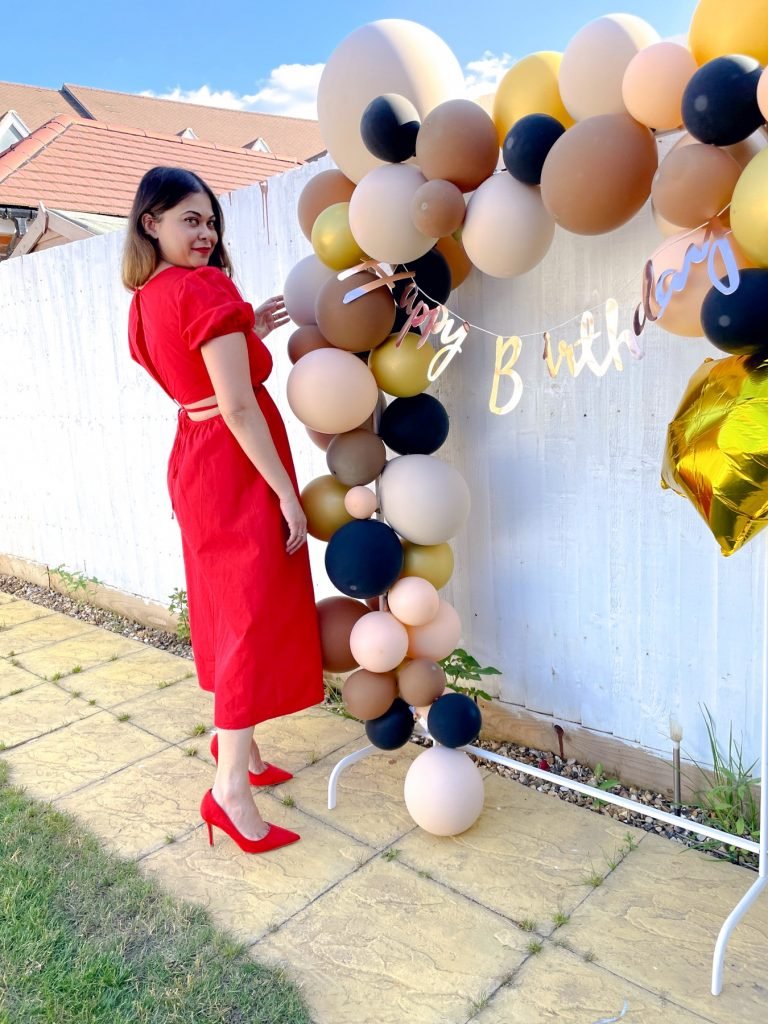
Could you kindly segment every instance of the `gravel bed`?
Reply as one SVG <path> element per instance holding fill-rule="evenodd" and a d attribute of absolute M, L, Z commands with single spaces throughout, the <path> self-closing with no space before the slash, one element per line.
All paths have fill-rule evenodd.
<path fill-rule="evenodd" d="M 192 659 L 192 647 L 172 633 L 149 627 L 50 589 L 26 582 L 15 577 L 0 574 L 0 590 L 18 597 L 181 657 Z M 700 839 L 687 831 L 656 820 L 643 814 L 598 801 L 593 798 L 492 762 L 473 758 L 482 767 L 550 796 L 612 818 L 617 822 L 635 827 L 689 847 L 702 848 Z M 598 784 L 593 768 L 579 763 L 574 759 L 563 759 L 552 751 L 535 750 L 508 742 L 482 740 L 475 745 L 518 761 L 540 767 L 562 777 L 593 786 Z M 610 792 L 669 813 L 675 813 L 671 801 L 659 793 L 619 784 Z M 758 870 L 758 858 L 754 854 L 735 850 L 732 854 L 724 847 L 705 851 L 716 858 L 733 861 L 752 870 Z M 707 821 L 706 813 L 700 808 L 684 806 L 680 809 L 682 817 L 702 823 Z M 418 735 L 411 742 L 427 747 L 430 741 Z M 326 701 L 330 710 L 338 710 L 337 701 Z"/>

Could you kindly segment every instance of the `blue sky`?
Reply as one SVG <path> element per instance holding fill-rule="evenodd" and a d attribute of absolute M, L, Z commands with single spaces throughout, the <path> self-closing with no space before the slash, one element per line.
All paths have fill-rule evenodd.
<path fill-rule="evenodd" d="M 67 82 L 126 92 L 141 92 L 269 112 L 312 116 L 314 94 L 323 63 L 342 39 L 359 25 L 382 18 L 407 18 L 429 27 L 445 40 L 475 83 L 475 91 L 492 92 L 499 75 L 515 60 L 538 49 L 563 49 L 572 35 L 589 20 L 615 10 L 642 15 L 664 36 L 686 33 L 696 0 L 641 0 L 613 5 L 610 0 L 466 0 L 420 0 L 379 2 L 306 2 L 302 0 L 226 0 L 219 4 L 198 0 L 134 0 L 130 5 L 102 0 L 16 0 L 3 11 L 3 53 L 0 74 L 4 80 L 57 88 Z"/>

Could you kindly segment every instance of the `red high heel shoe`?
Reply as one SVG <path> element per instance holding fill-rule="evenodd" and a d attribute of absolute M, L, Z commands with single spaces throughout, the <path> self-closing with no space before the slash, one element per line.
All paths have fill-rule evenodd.
<path fill-rule="evenodd" d="M 249 783 L 253 786 L 263 787 L 277 785 L 293 778 L 292 774 L 274 765 L 267 763 L 265 770 L 259 774 L 248 771 Z M 210 749 L 215 762 L 218 763 L 218 734 L 215 732 L 211 740 Z"/>
<path fill-rule="evenodd" d="M 294 832 L 268 822 L 268 831 L 265 836 L 257 840 L 250 839 L 242 835 L 225 812 L 213 797 L 212 790 L 208 790 L 203 797 L 200 809 L 201 817 L 208 827 L 209 843 L 213 847 L 213 826 L 218 827 L 232 838 L 243 852 L 250 853 L 263 853 L 289 845 L 299 840 L 300 836 Z"/>

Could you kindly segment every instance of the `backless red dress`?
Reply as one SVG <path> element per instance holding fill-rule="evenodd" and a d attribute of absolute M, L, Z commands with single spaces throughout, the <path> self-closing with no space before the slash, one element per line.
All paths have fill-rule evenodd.
<path fill-rule="evenodd" d="M 192 645 L 200 687 L 214 693 L 214 725 L 224 729 L 241 729 L 321 703 L 324 695 L 318 623 L 306 544 L 291 556 L 284 551 L 288 533 L 276 495 L 250 461 L 220 415 L 195 422 L 180 408 L 178 427 L 168 466 L 168 485 L 172 507 L 181 530 Z M 254 311 L 223 271 L 213 267 L 194 269 L 170 266 L 134 293 L 129 316 L 130 354 L 179 406 L 195 403 L 214 394 L 200 349 L 208 341 L 228 333 L 243 332 L 247 341 L 252 385 L 281 461 L 297 488 L 296 477 L 283 420 L 264 384 L 272 368 L 272 356 L 254 332 Z"/>

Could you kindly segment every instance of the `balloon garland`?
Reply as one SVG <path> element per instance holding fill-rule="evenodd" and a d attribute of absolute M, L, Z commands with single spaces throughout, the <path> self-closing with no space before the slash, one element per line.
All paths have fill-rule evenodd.
<path fill-rule="evenodd" d="M 746 0 L 724 30 L 725 4 L 700 0 L 691 25 L 690 48 L 661 40 L 647 21 L 624 13 L 598 18 L 581 29 L 561 54 L 548 51 L 527 56 L 508 71 L 495 94 L 492 116 L 465 96 L 462 69 L 443 41 L 423 26 L 400 20 L 377 21 L 352 32 L 329 57 L 318 88 L 320 130 L 337 168 L 312 177 L 298 200 L 298 222 L 315 251 L 290 270 L 284 289 L 287 310 L 298 327 L 289 342 L 288 404 L 326 456 L 330 474 L 313 480 L 301 492 L 312 536 L 327 543 L 325 563 L 330 580 L 343 595 L 318 603 L 325 668 L 349 673 L 342 695 L 350 712 L 363 720 L 371 743 L 391 751 L 411 737 L 415 712 L 425 717 L 436 746 L 415 758 L 405 783 L 405 801 L 415 821 L 433 834 L 451 835 L 470 827 L 482 810 L 483 790 L 478 769 L 461 749 L 478 735 L 482 720 L 473 700 L 447 691 L 439 661 L 451 653 L 462 634 L 459 615 L 438 593 L 454 571 L 450 542 L 469 515 L 470 491 L 457 470 L 436 456 L 448 433 L 448 413 L 426 389 L 435 377 L 431 331 L 454 329 L 443 304 L 472 269 L 504 279 L 528 272 L 545 257 L 557 225 L 584 236 L 610 231 L 627 222 L 652 198 L 658 225 L 668 237 L 646 266 L 637 334 L 649 318 L 676 334 L 706 337 L 732 357 L 703 367 L 690 386 L 670 431 L 664 480 L 699 505 L 716 475 L 719 491 L 703 514 L 732 551 L 768 519 L 768 460 L 747 437 L 768 398 L 763 362 L 768 355 L 768 151 L 754 134 L 768 118 L 768 1 Z M 687 130 L 659 167 L 655 131 Z M 696 416 L 708 424 L 700 438 L 686 426 Z M 499 338 L 501 357 L 517 338 Z M 721 462 L 733 461 L 733 486 Z M 731 245 L 723 242 L 730 208 Z M 472 326 L 460 321 L 455 339 Z"/>

